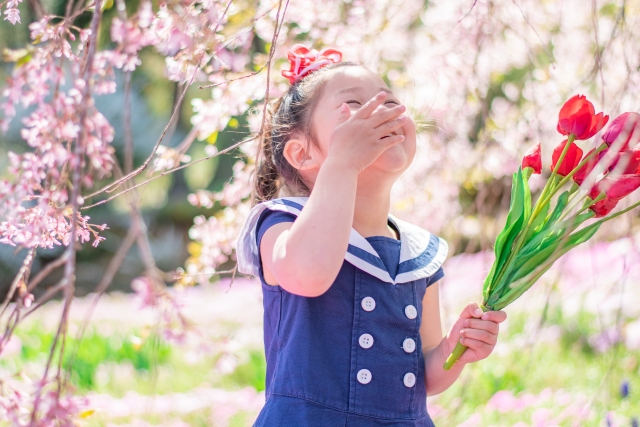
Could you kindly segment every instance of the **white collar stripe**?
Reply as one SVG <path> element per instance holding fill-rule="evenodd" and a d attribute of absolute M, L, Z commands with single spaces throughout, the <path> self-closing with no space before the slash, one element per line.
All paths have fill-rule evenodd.
<path fill-rule="evenodd" d="M 406 273 L 406 272 L 418 269 L 430 263 L 435 257 L 437 253 L 439 246 L 439 238 L 432 234 L 430 237 L 428 246 L 420 255 L 416 257 L 400 263 L 398 267 L 398 274 Z"/>
<path fill-rule="evenodd" d="M 391 278 L 384 264 L 372 245 L 353 228 L 351 230 L 349 243 L 344 259 L 359 269 L 387 283 L 404 283 L 431 276 L 438 271 L 448 254 L 448 246 L 446 241 L 413 224 L 408 223 L 389 214 L 389 219 L 399 231 L 401 243 L 400 262 L 395 280 Z M 258 204 L 252 208 L 238 238 L 236 249 L 236 256 L 238 263 L 238 272 L 258 276 L 260 263 L 256 239 L 256 226 L 261 213 L 266 209 L 288 212 L 298 217 L 308 197 L 288 197 L 271 200 Z"/>
<path fill-rule="evenodd" d="M 366 251 L 349 243 L 347 251 L 348 252 L 357 257 L 377 268 L 386 271 L 386 267 L 382 261 L 378 256 L 373 255 Z"/>
<path fill-rule="evenodd" d="M 382 269 L 378 268 L 373 265 L 362 259 L 357 257 L 348 251 L 345 255 L 345 260 L 359 269 L 379 279 L 384 282 L 394 284 L 394 283 L 386 269 Z"/>
<path fill-rule="evenodd" d="M 436 273 L 446 258 L 448 253 L 448 245 L 445 240 L 439 238 L 439 243 L 438 250 L 433 260 L 428 264 L 422 268 L 396 275 L 396 283 L 403 283 L 412 281 L 422 277 L 429 277 Z"/>

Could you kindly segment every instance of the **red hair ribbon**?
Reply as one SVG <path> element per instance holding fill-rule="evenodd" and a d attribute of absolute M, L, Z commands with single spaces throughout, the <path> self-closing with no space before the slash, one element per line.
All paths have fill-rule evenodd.
<path fill-rule="evenodd" d="M 292 85 L 308 74 L 331 63 L 335 63 L 340 62 L 342 58 L 342 54 L 339 50 L 328 48 L 319 52 L 314 49 L 310 50 L 305 46 L 301 44 L 295 44 L 289 51 L 287 56 L 290 63 L 290 70 L 282 70 L 282 75 L 288 79 Z"/>

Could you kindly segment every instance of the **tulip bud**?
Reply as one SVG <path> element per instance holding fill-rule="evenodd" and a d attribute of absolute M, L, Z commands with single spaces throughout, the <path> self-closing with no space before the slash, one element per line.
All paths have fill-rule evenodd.
<path fill-rule="evenodd" d="M 540 174 L 542 169 L 542 164 L 540 143 L 537 143 L 528 150 L 525 154 L 522 160 L 522 168 L 523 170 L 528 167 L 532 168 L 534 174 Z"/>

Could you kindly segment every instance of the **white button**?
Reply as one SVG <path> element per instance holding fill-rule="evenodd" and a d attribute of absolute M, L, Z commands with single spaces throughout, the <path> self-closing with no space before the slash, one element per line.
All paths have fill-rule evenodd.
<path fill-rule="evenodd" d="M 405 308 L 405 315 L 410 319 L 415 319 L 417 316 L 417 311 L 414 305 L 407 305 Z"/>
<path fill-rule="evenodd" d="M 410 372 L 408 373 L 406 373 L 403 380 L 404 385 L 409 388 L 414 386 L 415 384 L 416 378 L 414 374 Z"/>
<path fill-rule="evenodd" d="M 376 305 L 375 300 L 371 297 L 364 297 L 361 303 L 362 308 L 366 311 L 370 312 L 370 311 L 374 310 L 374 309 Z"/>
<path fill-rule="evenodd" d="M 359 338 L 359 343 L 361 347 L 366 349 L 370 348 L 373 344 L 374 340 L 372 336 L 373 335 L 368 334 L 364 333 L 366 334 L 362 334 Z"/>
<path fill-rule="evenodd" d="M 403 342 L 403 348 L 406 353 L 411 353 L 415 350 L 416 346 L 416 345 L 415 341 L 411 338 L 406 338 Z"/>
<path fill-rule="evenodd" d="M 358 371 L 357 376 L 357 380 L 362 384 L 367 384 L 371 381 L 372 377 L 371 372 L 366 369 L 362 369 Z"/>

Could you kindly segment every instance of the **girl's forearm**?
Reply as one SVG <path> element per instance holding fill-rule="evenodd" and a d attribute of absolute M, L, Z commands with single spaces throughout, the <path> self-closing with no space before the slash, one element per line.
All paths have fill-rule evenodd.
<path fill-rule="evenodd" d="M 290 229 L 279 251 L 278 261 L 274 265 L 274 273 L 283 287 L 291 292 L 306 296 L 318 296 L 325 292 L 334 281 L 342 265 L 347 248 L 353 222 L 358 172 L 328 158 L 320 169 L 310 196 L 301 213 Z"/>
<path fill-rule="evenodd" d="M 445 371 L 443 366 L 451 351 L 447 347 L 446 342 L 446 338 L 443 338 L 439 345 L 428 351 L 423 351 L 425 362 L 425 376 L 427 395 L 436 395 L 446 390 L 457 380 L 465 365 L 459 361 L 454 364 L 449 370 Z"/>

